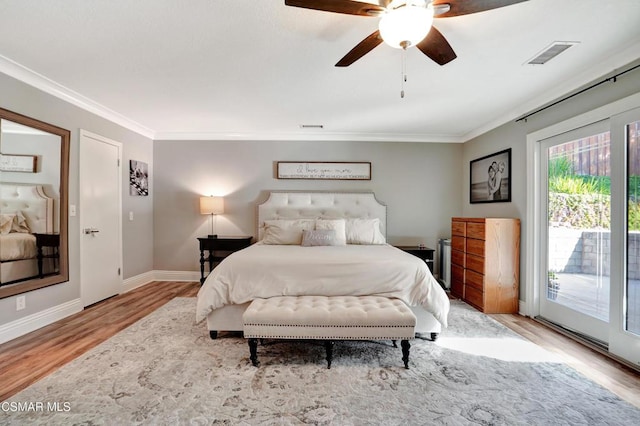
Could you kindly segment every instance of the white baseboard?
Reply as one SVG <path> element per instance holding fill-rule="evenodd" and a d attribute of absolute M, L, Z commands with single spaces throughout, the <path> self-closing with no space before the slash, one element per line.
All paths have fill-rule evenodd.
<path fill-rule="evenodd" d="M 134 289 L 154 281 L 169 281 L 192 282 L 199 282 L 200 276 L 200 272 L 190 271 L 166 271 L 152 270 L 127 279 L 123 281 L 123 288 L 122 293 L 128 292 Z"/>
<path fill-rule="evenodd" d="M 150 282 L 155 281 L 155 275 L 154 271 L 149 271 L 144 273 L 124 280 L 122 289 L 121 293 L 125 293 L 142 286 Z"/>
<path fill-rule="evenodd" d="M 47 309 L 0 326 L 0 344 L 16 338 L 58 321 L 83 310 L 81 299 L 76 299 L 60 305 Z"/>
<path fill-rule="evenodd" d="M 199 282 L 200 278 L 200 273 L 195 271 L 159 271 L 154 271 L 154 276 L 156 281 L 178 281 L 195 282 Z"/>

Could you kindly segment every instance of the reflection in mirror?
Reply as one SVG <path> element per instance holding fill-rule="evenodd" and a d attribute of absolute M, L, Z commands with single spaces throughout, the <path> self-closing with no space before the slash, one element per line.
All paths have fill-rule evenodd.
<path fill-rule="evenodd" d="M 0 108 L 0 298 L 9 296 L 68 281 L 68 241 L 67 228 L 69 131 Z"/>

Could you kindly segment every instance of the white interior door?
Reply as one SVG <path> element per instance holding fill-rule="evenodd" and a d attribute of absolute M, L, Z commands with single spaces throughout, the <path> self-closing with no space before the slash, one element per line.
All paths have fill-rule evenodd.
<path fill-rule="evenodd" d="M 119 294 L 122 284 L 121 268 L 122 264 L 122 179 L 121 166 L 122 144 L 94 134 L 81 129 L 79 146 L 80 160 L 80 195 L 79 210 L 81 229 L 80 257 L 81 265 L 81 297 L 84 307 L 107 298 Z"/>

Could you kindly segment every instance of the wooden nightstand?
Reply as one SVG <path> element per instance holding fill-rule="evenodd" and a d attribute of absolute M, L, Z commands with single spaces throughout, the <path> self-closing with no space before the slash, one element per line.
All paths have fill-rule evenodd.
<path fill-rule="evenodd" d="M 230 236 L 228 237 L 222 237 L 212 238 L 206 237 L 198 238 L 200 251 L 200 262 L 201 276 L 200 283 L 203 284 L 205 279 L 204 271 L 205 269 L 205 261 L 208 260 L 209 268 L 209 273 L 214 267 L 214 262 L 220 262 L 227 256 L 232 253 L 247 247 L 251 244 L 252 236 Z M 208 251 L 208 256 L 205 257 L 204 251 Z"/>
<path fill-rule="evenodd" d="M 60 235 L 52 233 L 33 233 L 36 239 L 37 255 L 37 260 L 38 274 L 39 278 L 44 278 L 43 263 L 43 259 L 50 258 L 54 260 L 54 272 L 57 268 L 56 264 L 59 258 Z M 49 253 L 45 253 L 44 248 L 49 248 Z"/>
<path fill-rule="evenodd" d="M 434 254 L 435 250 L 427 247 L 413 246 L 395 246 L 395 247 L 411 254 L 422 259 L 428 266 L 433 275 L 434 261 Z"/>

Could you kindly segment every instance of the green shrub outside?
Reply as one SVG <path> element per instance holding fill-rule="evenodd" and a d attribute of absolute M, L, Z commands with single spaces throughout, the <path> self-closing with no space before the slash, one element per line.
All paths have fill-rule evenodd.
<path fill-rule="evenodd" d="M 609 176 L 578 175 L 574 173 L 572 165 L 566 158 L 562 157 L 549 161 L 549 222 L 561 224 L 564 226 L 585 229 L 608 229 L 610 225 L 610 205 L 611 183 Z M 640 176 L 630 176 L 628 184 L 629 199 L 628 216 L 629 231 L 640 231 Z"/>

